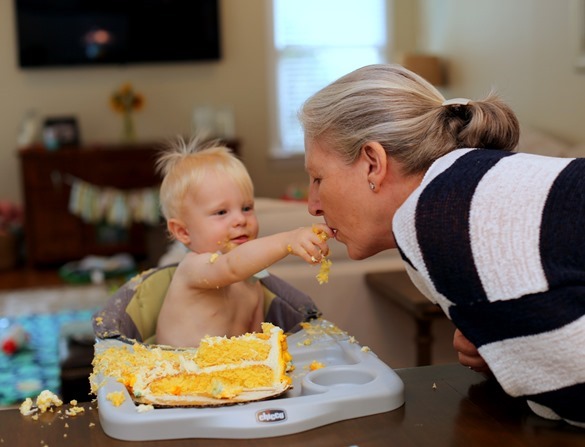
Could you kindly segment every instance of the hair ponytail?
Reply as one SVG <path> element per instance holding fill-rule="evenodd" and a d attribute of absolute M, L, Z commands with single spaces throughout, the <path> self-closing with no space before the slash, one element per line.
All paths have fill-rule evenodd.
<path fill-rule="evenodd" d="M 383 146 L 387 154 L 401 163 L 404 174 L 413 174 L 426 171 L 435 160 L 458 148 L 477 148 L 514 150 L 519 138 L 519 123 L 512 110 L 493 93 L 481 101 L 472 101 L 461 98 L 446 101 L 438 90 L 421 77 L 399 65 L 383 64 L 362 67 L 346 75 L 322 89 L 306 101 L 298 115 L 307 139 L 324 139 L 350 165 L 359 155 L 362 146 L 369 141 L 377 141 Z"/>
<path fill-rule="evenodd" d="M 471 102 L 466 108 L 465 114 L 468 116 L 468 121 L 460 130 L 458 134 L 458 147 L 464 147 L 494 149 L 506 150 L 510 151 L 514 149 L 518 143 L 520 130 L 518 121 L 512 110 L 496 96 L 493 91 L 484 100 Z"/>

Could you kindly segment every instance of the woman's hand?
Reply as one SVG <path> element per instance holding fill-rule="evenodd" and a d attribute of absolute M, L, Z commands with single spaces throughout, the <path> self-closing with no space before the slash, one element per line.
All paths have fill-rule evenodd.
<path fill-rule="evenodd" d="M 458 359 L 461 364 L 477 372 L 484 373 L 489 373 L 490 371 L 489 367 L 483 358 L 482 358 L 477 349 L 462 333 L 459 329 L 456 329 L 454 335 L 453 342 L 453 346 L 458 353 Z"/>

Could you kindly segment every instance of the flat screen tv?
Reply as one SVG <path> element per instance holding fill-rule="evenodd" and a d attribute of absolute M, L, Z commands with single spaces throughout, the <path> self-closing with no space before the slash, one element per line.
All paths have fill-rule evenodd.
<path fill-rule="evenodd" d="M 16 23 L 19 65 L 24 68 L 93 65 L 202 61 L 220 60 L 220 39 L 219 0 L 14 0 L 14 7 Z"/>

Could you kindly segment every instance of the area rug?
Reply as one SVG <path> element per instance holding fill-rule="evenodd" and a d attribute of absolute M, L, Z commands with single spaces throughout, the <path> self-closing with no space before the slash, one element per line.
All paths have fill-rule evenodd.
<path fill-rule="evenodd" d="M 91 331 L 91 317 L 107 300 L 109 292 L 105 287 L 91 286 L 65 286 L 4 292 L 0 293 L 0 341 L 17 327 L 23 330 L 27 337 L 27 341 L 16 353 L 9 355 L 0 350 L 0 406 L 19 404 L 27 397 L 36 397 L 43 389 L 48 389 L 59 395 L 61 386 L 60 379 L 60 339 L 64 339 L 64 334 L 69 335 L 71 331 L 86 332 Z"/>
<path fill-rule="evenodd" d="M 43 389 L 48 389 L 57 394 L 60 392 L 60 376 L 59 351 L 60 335 L 72 325 L 91 328 L 91 317 L 97 309 L 92 309 L 63 311 L 52 314 L 41 314 L 0 318 L 0 334 L 10 332 L 16 326 L 23 330 L 28 339 L 21 349 L 10 355 L 0 351 L 0 405 L 9 405 L 21 402 L 27 397 L 33 397 L 39 394 Z"/>

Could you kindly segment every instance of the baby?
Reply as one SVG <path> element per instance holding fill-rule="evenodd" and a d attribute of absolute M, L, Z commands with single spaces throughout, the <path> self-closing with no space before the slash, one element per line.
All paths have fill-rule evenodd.
<path fill-rule="evenodd" d="M 257 239 L 258 223 L 254 210 L 254 194 L 252 181 L 243 163 L 224 147 L 211 144 L 203 147 L 196 138 L 187 143 L 180 139 L 159 156 L 157 168 L 163 176 L 160 192 L 161 209 L 171 236 L 186 246 L 189 250 L 176 269 L 158 317 L 156 337 L 159 344 L 186 347 L 198 346 L 199 340 L 205 336 L 232 336 L 260 330 L 264 315 L 264 296 L 262 286 L 253 276 L 290 254 L 297 255 L 310 264 L 317 264 L 330 252 L 325 239 L 333 236 L 330 229 L 323 224 L 300 228 Z"/>

